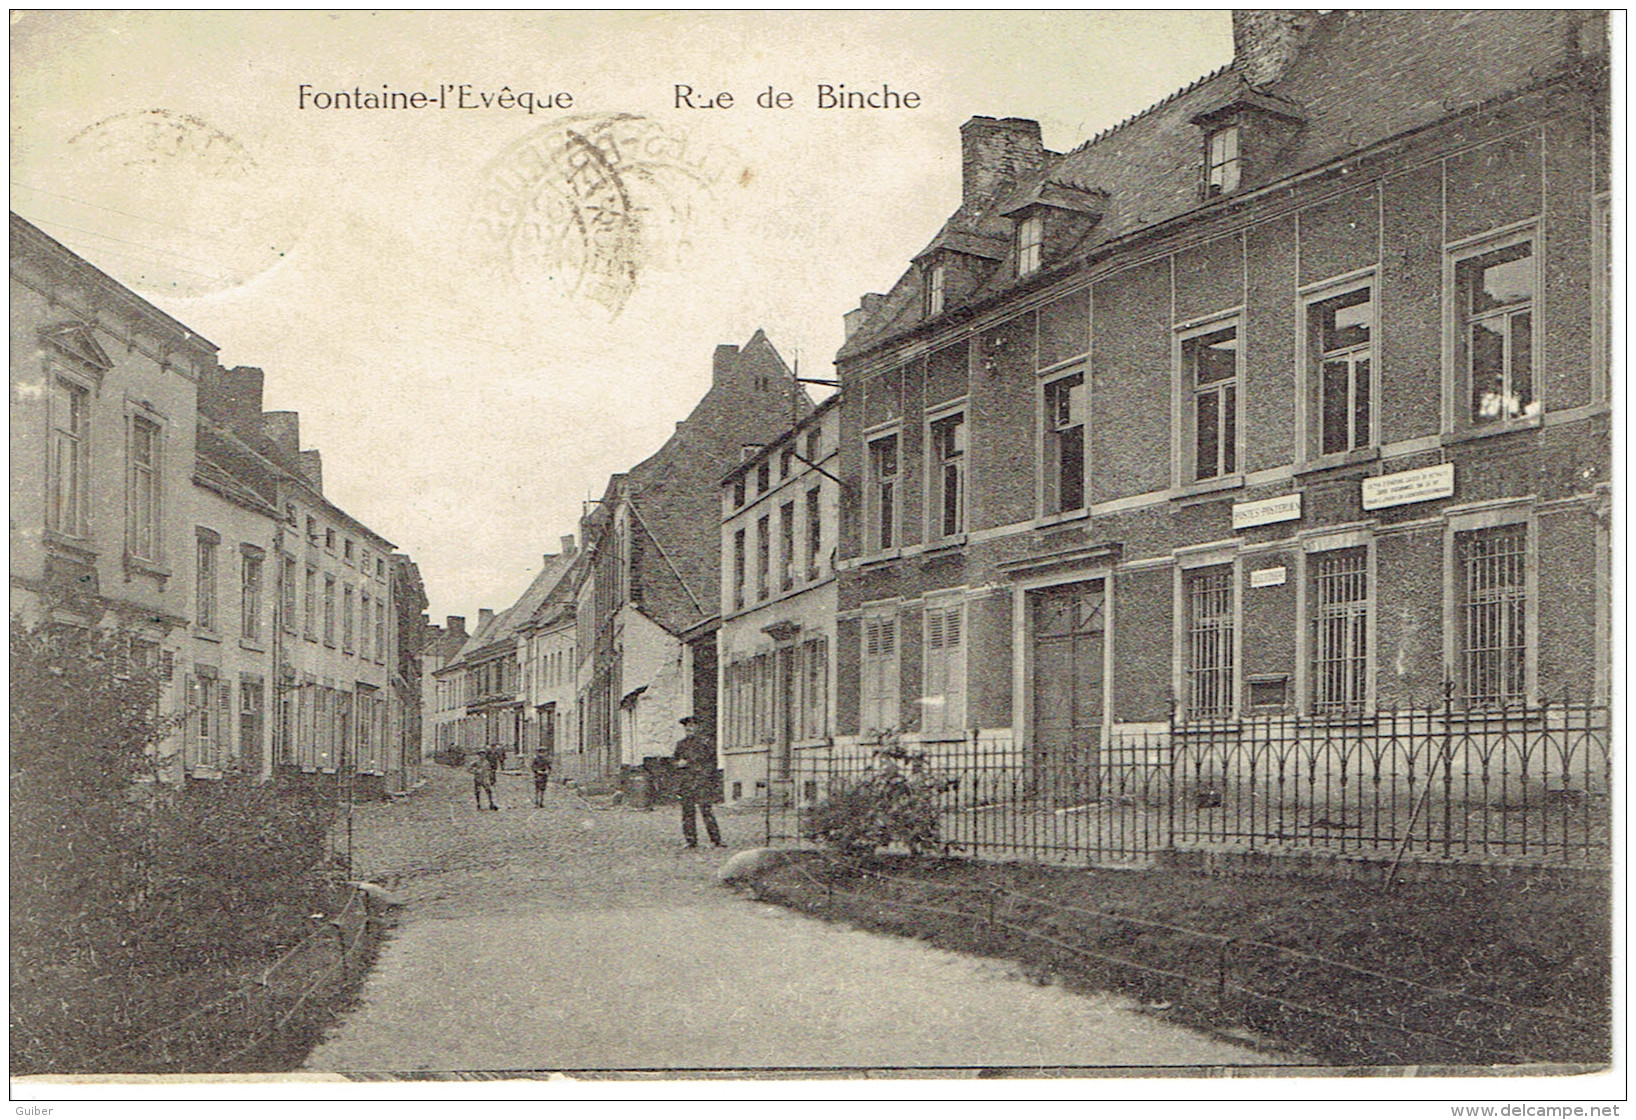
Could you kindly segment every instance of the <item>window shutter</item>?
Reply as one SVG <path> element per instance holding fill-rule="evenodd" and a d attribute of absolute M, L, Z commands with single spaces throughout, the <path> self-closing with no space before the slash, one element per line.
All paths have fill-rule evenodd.
<path fill-rule="evenodd" d="M 232 756 L 231 744 L 232 736 L 232 686 L 228 680 L 223 679 L 218 684 L 215 744 L 215 757 L 211 763 L 219 768 Z"/>
<path fill-rule="evenodd" d="M 964 726 L 966 693 L 965 678 L 966 658 L 963 646 L 963 606 L 954 606 L 947 611 L 945 623 L 945 707 L 945 730 L 958 733 Z"/>

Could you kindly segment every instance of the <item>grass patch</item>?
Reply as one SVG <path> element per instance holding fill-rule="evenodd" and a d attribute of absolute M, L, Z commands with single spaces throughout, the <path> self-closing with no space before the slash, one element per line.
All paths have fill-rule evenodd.
<path fill-rule="evenodd" d="M 792 861 L 756 877 L 753 888 L 762 899 L 862 928 L 923 939 L 940 947 L 1016 961 L 1042 982 L 1055 980 L 1074 990 L 1121 991 L 1180 1023 L 1269 1040 L 1274 1047 L 1330 1065 L 1607 1063 L 1611 1056 L 1611 917 L 1609 887 L 1518 879 L 1400 885 L 1395 891 L 1347 881 L 1227 878 L 1169 871 L 1081 870 L 888 856 L 848 863 L 800 852 Z"/>

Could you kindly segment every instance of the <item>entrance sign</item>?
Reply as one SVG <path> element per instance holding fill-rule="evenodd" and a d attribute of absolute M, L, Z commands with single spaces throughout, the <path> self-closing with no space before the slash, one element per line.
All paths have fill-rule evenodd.
<path fill-rule="evenodd" d="M 1232 508 L 1233 529 L 1238 529 L 1298 519 L 1301 517 L 1301 495 L 1297 493 L 1268 499 L 1234 504 Z"/>

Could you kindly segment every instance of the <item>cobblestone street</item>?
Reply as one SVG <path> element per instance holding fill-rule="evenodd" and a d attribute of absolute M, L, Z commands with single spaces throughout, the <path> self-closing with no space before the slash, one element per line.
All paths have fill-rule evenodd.
<path fill-rule="evenodd" d="M 475 810 L 464 774 L 429 765 L 430 786 L 402 803 L 360 806 L 355 816 L 354 855 L 358 875 L 389 885 L 406 903 L 355 1009 L 309 1057 L 309 1070 L 398 1071 L 928 1067 L 1191 1066 L 1265 1062 L 1255 1053 L 1143 1015 L 1123 997 L 1088 998 L 1028 982 L 1007 966 L 827 924 L 748 900 L 714 882 L 722 851 L 682 848 L 674 805 L 649 812 L 591 808 L 570 791 L 554 787 L 546 810 L 534 809 L 526 780 L 512 774 L 499 779 L 497 812 Z M 760 841 L 759 816 L 719 813 L 728 853 Z"/>

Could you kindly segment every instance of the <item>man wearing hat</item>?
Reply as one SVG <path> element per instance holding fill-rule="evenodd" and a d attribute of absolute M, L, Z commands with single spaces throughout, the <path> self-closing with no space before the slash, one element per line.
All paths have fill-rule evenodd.
<path fill-rule="evenodd" d="M 680 720 L 684 735 L 678 742 L 672 757 L 674 767 L 677 773 L 682 816 L 682 828 L 686 847 L 697 848 L 697 832 L 694 816 L 695 808 L 704 821 L 709 839 L 714 846 L 723 847 L 718 825 L 711 807 L 716 785 L 716 757 L 714 748 L 698 735 L 701 722 L 691 715 Z"/>

